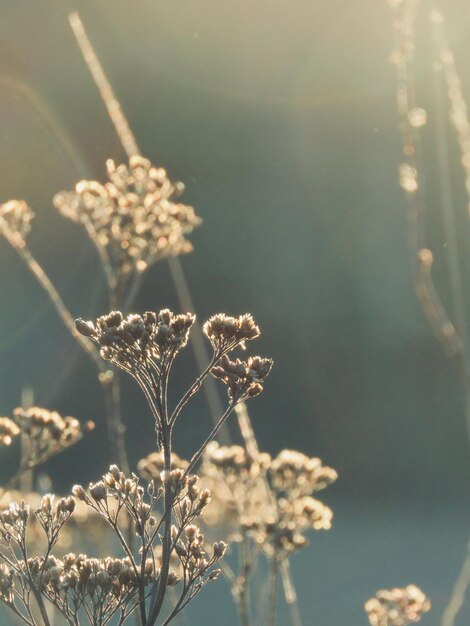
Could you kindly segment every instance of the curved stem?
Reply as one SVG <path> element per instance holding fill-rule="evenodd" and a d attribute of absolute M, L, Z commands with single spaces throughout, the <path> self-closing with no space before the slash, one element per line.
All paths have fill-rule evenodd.
<path fill-rule="evenodd" d="M 183 479 L 190 474 L 202 456 L 209 443 L 215 438 L 220 429 L 226 421 L 230 414 L 234 409 L 237 403 L 232 402 L 220 418 L 218 422 L 199 449 L 192 458 L 190 462 L 183 475 Z"/>

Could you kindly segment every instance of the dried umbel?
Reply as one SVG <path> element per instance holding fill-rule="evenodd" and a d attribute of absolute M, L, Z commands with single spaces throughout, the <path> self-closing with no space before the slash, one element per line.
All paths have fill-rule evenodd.
<path fill-rule="evenodd" d="M 21 433 L 20 429 L 16 423 L 7 417 L 0 417 L 0 445 L 4 445 L 9 446 L 12 442 L 15 437 Z"/>
<path fill-rule="evenodd" d="M 221 380 L 227 385 L 229 398 L 232 400 L 241 397 L 247 398 L 257 396 L 263 389 L 262 384 L 271 371 L 272 365 L 272 360 L 259 357 L 250 357 L 246 362 L 239 359 L 231 360 L 228 356 L 224 355 L 221 359 L 219 365 L 213 368 L 212 372 L 213 376 Z"/>
<path fill-rule="evenodd" d="M 228 528 L 232 539 L 241 540 L 249 534 L 270 558 L 281 560 L 307 544 L 305 534 L 310 530 L 329 530 L 333 514 L 330 508 L 311 496 L 314 492 L 324 488 L 335 480 L 337 475 L 333 469 L 323 466 L 320 460 L 292 450 L 283 450 L 274 460 L 267 454 L 250 455 L 245 449 L 239 446 L 223 447 L 213 441 L 208 447 L 204 456 L 201 473 L 213 490 L 213 503 L 205 515 L 206 523 Z"/>
<path fill-rule="evenodd" d="M 45 563 L 43 559 L 29 559 L 28 568 L 33 574 L 33 580 L 45 597 L 59 609 L 69 623 L 77 623 L 81 611 L 86 613 L 91 626 L 105 626 L 118 610 L 124 618 L 134 610 L 138 600 L 139 586 L 148 587 L 154 580 L 153 564 L 150 560 L 144 567 L 143 575 L 139 578 L 133 568 L 129 558 L 106 557 L 102 559 L 91 558 L 83 554 L 68 553 L 61 561 L 51 555 Z"/>
<path fill-rule="evenodd" d="M 211 342 L 215 350 L 220 350 L 225 351 L 233 349 L 237 345 L 244 347 L 246 341 L 256 338 L 260 335 L 260 330 L 250 314 L 245 314 L 238 317 L 233 317 L 222 314 L 218 314 L 213 316 L 205 323 L 203 328 L 204 332 Z"/>
<path fill-rule="evenodd" d="M 28 459 L 25 464 L 29 467 L 33 467 L 80 441 L 84 434 L 94 429 L 94 423 L 89 421 L 84 426 L 76 419 L 69 416 L 63 417 L 57 412 L 38 407 L 33 407 L 26 409 L 19 407 L 13 411 L 13 418 L 23 434 L 29 441 Z"/>
<path fill-rule="evenodd" d="M 303 495 L 322 490 L 337 480 L 337 472 L 328 466 L 324 466 L 319 458 L 314 457 L 312 458 L 298 451 L 286 449 L 280 452 L 277 457 L 273 459 L 269 466 L 269 471 L 272 484 L 277 492 L 295 492 L 296 494 Z"/>
<path fill-rule="evenodd" d="M 101 355 L 104 359 L 112 362 L 132 374 L 137 373 L 143 373 L 149 366 L 158 371 L 167 363 L 170 363 L 180 349 L 186 346 L 190 329 L 194 322 L 194 316 L 190 314 L 182 315 L 175 315 L 168 310 L 163 310 L 158 313 L 146 312 L 143 316 L 137 315 L 129 315 L 125 318 L 119 311 L 114 311 L 97 319 L 95 324 L 78 319 L 76 323 L 77 330 L 83 335 L 91 338 L 99 345 Z"/>
<path fill-rule="evenodd" d="M 181 602 L 176 604 L 170 616 L 176 616 L 180 611 L 203 587 L 206 583 L 216 579 L 220 571 L 213 566 L 224 556 L 226 545 L 222 542 L 216 542 L 210 548 L 206 544 L 204 536 L 194 522 L 202 513 L 209 503 L 211 498 L 209 490 L 198 488 L 198 479 L 197 475 L 187 476 L 179 467 L 167 473 L 163 470 L 144 487 L 136 476 L 126 477 L 117 466 L 111 466 L 109 471 L 100 481 L 90 484 L 88 490 L 77 484 L 73 490 L 74 496 L 106 519 L 112 527 L 119 527 L 121 513 L 125 510 L 133 521 L 135 532 L 139 540 L 140 562 L 131 559 L 134 571 L 142 571 L 142 561 L 148 569 L 148 563 L 154 563 L 154 579 L 159 583 L 164 567 L 163 559 L 167 558 L 174 565 L 166 573 L 166 584 L 171 586 L 181 583 Z M 158 505 L 168 491 L 172 494 L 172 518 L 174 522 L 170 528 L 171 550 L 169 555 L 165 556 L 164 551 L 158 549 L 159 532 L 165 515 L 158 511 Z M 145 597 L 141 597 L 141 602 L 145 603 Z"/>
<path fill-rule="evenodd" d="M 73 514 L 66 526 L 61 528 L 60 537 L 60 542 L 56 547 L 56 554 L 62 555 L 69 551 L 73 544 L 74 550 L 86 551 L 92 549 L 99 555 L 107 554 L 116 542 L 109 532 L 109 528 L 105 521 L 91 509 L 82 502 L 75 501 Z M 43 506 L 43 500 L 40 494 L 36 492 L 21 492 L 13 490 L 2 492 L 0 499 L 0 512 L 9 510 L 11 502 L 17 502 L 23 500 L 25 504 L 30 510 L 37 511 Z M 41 525 L 35 515 L 29 518 L 27 540 L 28 552 L 33 553 L 44 552 L 47 547 L 47 538 Z"/>
<path fill-rule="evenodd" d="M 34 217 L 34 213 L 25 201 L 19 200 L 12 200 L 0 205 L 0 234 L 6 236 L 12 245 L 23 248 L 25 240 L 31 229 L 31 222 Z"/>
<path fill-rule="evenodd" d="M 216 565 L 225 554 L 226 543 L 219 541 L 209 545 L 195 522 L 210 501 L 209 490 L 199 488 L 197 475 L 185 476 L 181 469 L 174 469 L 143 486 L 135 475 L 127 476 L 116 466 L 112 466 L 98 482 L 90 484 L 88 490 L 76 484 L 72 496 L 60 498 L 48 493 L 32 507 L 24 502 L 10 504 L 0 515 L 0 599 L 19 616 L 24 608 L 30 615 L 33 599 L 38 604 L 42 615 L 46 614 L 48 602 L 60 611 L 70 625 L 106 626 L 117 612 L 122 625 L 137 608 L 144 623 L 151 624 L 149 600 L 165 575 L 165 586 L 176 586 L 177 600 L 164 623 L 169 623 L 204 586 L 218 577 L 220 572 Z M 59 558 L 52 553 L 63 533 L 65 525 L 82 505 L 105 521 L 114 533 L 125 555 L 120 557 L 91 558 L 82 554 L 69 553 Z M 159 505 L 169 489 L 172 494 L 171 567 L 165 570 L 160 531 L 166 514 Z M 30 545 L 27 540 L 32 524 L 41 529 L 45 541 L 36 543 L 42 547 L 41 554 L 29 557 Z M 138 545 L 128 544 L 128 518 L 133 520 L 133 529 Z"/>
<path fill-rule="evenodd" d="M 140 156 L 132 156 L 127 164 L 116 165 L 111 159 L 106 162 L 108 181 L 104 184 L 94 181 L 80 181 L 72 192 L 61 192 L 54 197 L 54 204 L 64 216 L 76 222 L 83 223 L 98 246 L 106 250 L 115 272 L 124 276 L 133 270 L 142 271 L 152 264 L 166 257 L 191 252 L 192 246 L 186 237 L 201 221 L 192 207 L 175 201 L 185 187 L 180 183 L 172 183 L 163 168 L 154 167 L 150 161 Z"/>
<path fill-rule="evenodd" d="M 409 624 L 419 622 L 424 614 L 430 610 L 431 606 L 430 600 L 426 596 L 416 585 L 409 585 L 404 588 L 396 588 L 389 590 L 381 590 L 376 593 L 375 597 L 366 602 L 365 607 L 371 626 L 405 626 Z"/>
<path fill-rule="evenodd" d="M 250 357 L 247 361 L 229 360 L 228 353 L 238 347 L 244 347 L 245 342 L 258 336 L 260 331 L 249 314 L 232 319 L 223 315 L 214 316 L 203 327 L 214 349 L 210 364 L 182 398 L 171 415 L 167 411 L 166 397 L 169 374 L 176 355 L 186 346 L 195 316 L 189 313 L 177 315 L 166 309 L 158 312 L 146 312 L 143 316 L 134 314 L 124 317 L 120 311 L 114 311 L 99 318 L 94 322 L 78 319 L 75 324 L 78 331 L 98 344 L 101 356 L 133 376 L 144 391 L 154 414 L 157 433 L 159 438 L 168 427 L 172 427 L 181 410 L 200 388 L 205 377 L 210 373 L 227 384 L 231 409 L 241 401 L 257 395 L 262 391 L 264 382 L 272 367 L 272 360 L 259 357 Z"/>

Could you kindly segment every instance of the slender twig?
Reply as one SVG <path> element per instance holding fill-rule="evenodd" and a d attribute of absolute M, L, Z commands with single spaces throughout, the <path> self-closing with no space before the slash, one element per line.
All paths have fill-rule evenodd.
<path fill-rule="evenodd" d="M 184 478 L 189 475 L 193 470 L 201 458 L 209 443 L 214 440 L 218 433 L 220 429 L 226 421 L 229 416 L 235 408 L 235 404 L 233 401 L 227 408 L 219 420 L 198 450 L 192 457 L 190 462 L 183 475 Z"/>
<path fill-rule="evenodd" d="M 463 606 L 466 593 L 470 585 L 470 547 L 469 545 L 467 552 L 460 574 L 453 588 L 450 600 L 445 609 L 442 619 L 442 626 L 454 626 L 455 620 Z"/>

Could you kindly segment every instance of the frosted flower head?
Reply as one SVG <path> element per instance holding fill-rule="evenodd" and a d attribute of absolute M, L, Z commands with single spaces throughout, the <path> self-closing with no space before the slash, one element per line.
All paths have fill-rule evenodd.
<path fill-rule="evenodd" d="M 99 245 L 107 249 L 115 270 L 125 275 L 134 270 L 143 271 L 152 264 L 164 258 L 190 252 L 193 247 L 186 237 L 201 221 L 192 207 L 175 201 L 184 188 L 180 183 L 172 183 L 163 168 L 154 167 L 150 161 L 140 156 L 132 156 L 127 164 L 116 165 L 111 159 L 106 162 L 108 181 L 104 184 L 94 181 L 80 181 L 72 192 L 60 192 L 54 199 L 54 205 L 65 217 L 85 225 L 89 233 Z"/>
<path fill-rule="evenodd" d="M 75 418 L 69 416 L 63 417 L 57 412 L 38 407 L 33 407 L 26 409 L 19 407 L 13 411 L 13 418 L 23 435 L 28 438 L 30 445 L 28 466 L 33 467 L 80 441 L 86 433 L 94 429 L 94 423 L 90 421 L 83 425 Z"/>
<path fill-rule="evenodd" d="M 217 366 L 212 369 L 213 376 L 221 380 L 227 385 L 229 398 L 232 400 L 244 399 L 258 395 L 263 391 L 263 384 L 270 372 L 273 364 L 271 359 L 259 357 L 260 356 L 249 357 L 247 361 L 243 361 L 239 359 L 232 360 L 226 355 L 224 355 Z"/>
<path fill-rule="evenodd" d="M 298 451 L 286 449 L 280 452 L 277 457 L 273 459 L 270 468 L 270 473 L 273 485 L 278 491 L 294 491 L 300 494 L 307 494 L 322 490 L 337 480 L 337 472 L 328 466 L 324 466 L 319 458 L 314 457 L 310 457 Z"/>
<path fill-rule="evenodd" d="M 195 320 L 193 314 L 176 315 L 166 309 L 158 313 L 147 312 L 142 316 L 133 314 L 125 317 L 118 311 L 114 311 L 97 319 L 95 323 L 90 321 L 76 320 L 76 329 L 83 335 L 89 337 L 99 345 L 101 355 L 105 360 L 109 360 L 130 373 L 136 373 L 141 367 L 145 367 L 151 361 L 156 364 L 161 364 L 164 359 L 171 359 L 187 344 L 190 330 Z"/>
<path fill-rule="evenodd" d="M 31 229 L 31 223 L 34 217 L 34 213 L 27 203 L 22 200 L 12 200 L 0 205 L 0 234 L 5 236 L 15 245 L 20 246 L 24 246 L 24 242 Z"/>
<path fill-rule="evenodd" d="M 213 316 L 204 324 L 203 331 L 210 340 L 214 350 L 223 352 L 234 348 L 237 346 L 245 347 L 245 342 L 260 336 L 260 330 L 253 318 L 250 314 L 245 314 L 238 317 L 233 317 L 222 314 L 218 314 Z"/>
<path fill-rule="evenodd" d="M 409 585 L 404 588 L 394 588 L 390 590 L 379 590 L 374 597 L 367 601 L 365 605 L 365 609 L 371 626 L 404 626 L 420 621 L 424 613 L 428 612 L 431 607 L 430 601 L 422 591 L 416 585 Z"/>
<path fill-rule="evenodd" d="M 271 558 L 283 559 L 308 544 L 307 536 L 310 531 L 330 530 L 334 513 L 329 507 L 313 497 L 313 493 L 325 487 L 336 479 L 336 471 L 324 466 L 320 460 L 292 450 L 282 450 L 274 460 L 267 454 L 250 455 L 242 446 L 222 446 L 212 441 L 204 454 L 201 475 L 212 491 L 212 504 L 205 513 L 206 524 L 227 528 L 231 540 L 239 540 L 248 532 Z"/>

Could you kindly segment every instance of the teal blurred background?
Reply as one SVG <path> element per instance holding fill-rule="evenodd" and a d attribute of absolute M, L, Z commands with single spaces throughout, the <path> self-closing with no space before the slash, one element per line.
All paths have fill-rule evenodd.
<path fill-rule="evenodd" d="M 455 367 L 447 360 L 424 319 L 413 290 L 406 239 L 406 203 L 396 180 L 401 151 L 395 107 L 395 80 L 389 58 L 393 45 L 392 13 L 384 0 L 326 1 L 95 0 L 69 1 L 0 0 L 0 201 L 24 197 L 37 213 L 30 241 L 32 249 L 58 287 L 74 315 L 90 318 L 105 312 L 104 286 L 93 250 L 81 229 L 59 216 L 51 206 L 52 195 L 85 177 L 103 179 L 105 159 L 124 160 L 124 155 L 68 26 L 67 10 L 78 9 L 145 155 L 187 185 L 184 200 L 195 207 L 205 224 L 192 235 L 195 252 L 182 260 L 200 320 L 218 311 L 236 314 L 251 311 L 264 332 L 253 349 L 276 360 L 264 394 L 249 407 L 261 448 L 274 453 L 283 446 L 319 456 L 338 470 L 341 480 L 322 497 L 336 511 L 333 531 L 313 538 L 312 547 L 295 557 L 292 565 L 305 625 L 366 624 L 361 605 L 380 587 L 416 583 L 430 595 L 435 608 L 422 623 L 437 626 L 470 538 L 468 477 L 470 470 L 461 387 Z M 59 490 L 95 479 L 111 461 L 105 438 L 102 401 L 93 368 L 74 344 L 39 287 L 4 240 L 0 244 L 0 414 L 7 414 L 19 404 L 23 387 L 32 386 L 36 404 L 97 422 L 97 430 L 76 448 L 46 466 Z M 132 381 L 124 380 L 124 417 L 128 430 L 128 447 L 133 463 L 152 450 L 152 426 L 147 407 Z M 179 308 L 167 265 L 163 263 L 148 271 L 135 308 Z M 470 86 L 466 64 L 469 52 L 470 10 L 464 0 L 446 2 L 451 38 L 467 92 Z M 208 608 L 209 590 L 196 604 L 190 626 L 236 623 L 225 584 L 220 582 Z M 179 425 L 176 450 L 190 456 L 210 425 L 203 396 Z M 431 171 L 431 216 L 427 227 L 437 262 L 438 289 L 448 296 L 441 218 L 435 206 Z M 430 58 L 419 58 L 418 83 L 433 126 Z M 464 265 L 470 262 L 464 197 L 458 192 Z M 179 371 L 181 387 L 193 374 L 195 365 L 189 350 Z M 11 456 L 0 459 L 2 475 L 10 475 Z M 426 150 L 433 151 L 432 127 L 425 129 Z M 427 26 L 423 12 L 423 50 L 428 45 Z M 469 623 L 469 606 L 459 623 Z M 290 623 L 284 611 L 278 624 Z"/>

